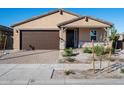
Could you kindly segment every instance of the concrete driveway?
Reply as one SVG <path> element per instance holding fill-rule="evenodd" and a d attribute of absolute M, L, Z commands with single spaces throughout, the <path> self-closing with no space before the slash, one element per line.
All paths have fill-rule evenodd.
<path fill-rule="evenodd" d="M 11 51 L 11 52 L 0 57 L 0 64 L 48 64 L 57 63 L 58 58 L 59 54 L 59 51 L 55 50 L 36 50 L 34 51 L 16 51 L 18 52 L 14 51 L 16 52 Z"/>

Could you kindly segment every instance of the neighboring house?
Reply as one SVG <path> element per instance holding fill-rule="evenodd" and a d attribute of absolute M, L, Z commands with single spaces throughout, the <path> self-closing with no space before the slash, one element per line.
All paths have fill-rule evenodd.
<path fill-rule="evenodd" d="M 124 33 L 120 33 L 122 34 L 118 34 L 119 38 L 117 42 L 117 48 L 120 49 L 124 49 Z"/>
<path fill-rule="evenodd" d="M 124 33 L 119 33 L 121 34 L 117 34 L 119 35 L 119 39 L 117 40 L 122 41 L 124 41 Z"/>
<path fill-rule="evenodd" d="M 4 49 L 2 48 L 9 49 L 13 49 L 13 30 L 11 28 L 1 25 L 0 26 L 0 40 L 1 38 L 0 43 L 0 49 Z M 6 37 L 6 42 L 5 39 L 5 35 Z"/>
<path fill-rule="evenodd" d="M 84 16 L 82 17 L 76 14 L 66 11 L 62 9 L 58 9 L 58 10 L 53 11 L 43 15 L 32 18 L 16 24 L 12 25 L 12 26 L 14 30 L 14 49 L 27 49 L 25 50 L 32 49 L 62 49 L 70 47 L 74 48 L 83 47 L 85 43 L 86 44 L 87 44 L 93 40 L 96 42 L 103 42 L 105 36 L 108 35 L 107 32 L 107 28 L 109 28 L 113 26 L 114 25 L 110 23 L 105 21 L 88 16 Z"/>

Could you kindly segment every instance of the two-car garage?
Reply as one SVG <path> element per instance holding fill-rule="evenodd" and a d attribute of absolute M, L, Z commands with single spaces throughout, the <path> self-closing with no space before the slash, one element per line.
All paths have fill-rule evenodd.
<path fill-rule="evenodd" d="M 59 49 L 59 31 L 57 30 L 20 30 L 20 49 L 27 50 L 44 49 Z"/>

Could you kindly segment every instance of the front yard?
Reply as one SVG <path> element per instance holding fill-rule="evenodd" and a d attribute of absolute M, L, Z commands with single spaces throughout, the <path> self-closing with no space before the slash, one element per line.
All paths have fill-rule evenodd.
<path fill-rule="evenodd" d="M 61 55 L 59 61 L 57 61 L 61 64 L 81 64 L 82 68 L 81 67 L 79 68 L 72 68 L 74 67 L 66 68 L 66 67 L 63 69 L 55 69 L 53 76 L 53 79 L 61 79 L 65 78 L 70 79 L 124 79 L 124 57 L 123 59 L 124 54 L 124 50 L 116 50 L 117 52 L 116 51 L 113 55 L 112 53 L 110 60 L 109 58 L 109 54 L 107 54 L 103 55 L 102 60 L 101 60 L 98 55 L 97 57 L 96 54 L 94 58 L 95 60 L 93 60 L 93 54 L 91 53 L 86 53 L 82 52 L 85 50 L 79 49 L 74 49 L 72 53 L 69 54 L 69 55 L 64 52 L 66 51 L 61 51 Z M 94 61 L 95 65 L 95 70 L 94 68 L 93 61 Z M 85 66 L 82 66 L 83 65 Z"/>

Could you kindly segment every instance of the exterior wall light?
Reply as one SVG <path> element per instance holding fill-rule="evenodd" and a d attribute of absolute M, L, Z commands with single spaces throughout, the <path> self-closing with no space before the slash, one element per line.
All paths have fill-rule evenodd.
<path fill-rule="evenodd" d="M 18 30 L 16 30 L 16 33 L 18 33 Z"/>

